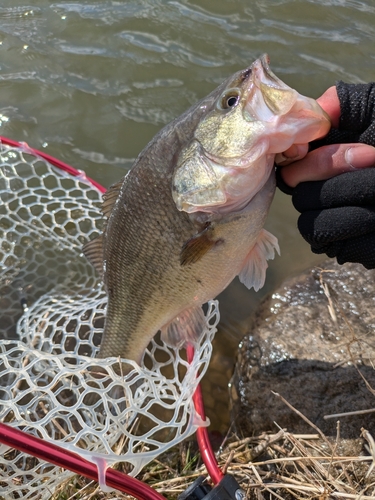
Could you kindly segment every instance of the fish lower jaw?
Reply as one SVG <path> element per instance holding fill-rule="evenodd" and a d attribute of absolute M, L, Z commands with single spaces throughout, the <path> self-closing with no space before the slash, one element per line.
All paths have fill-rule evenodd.
<path fill-rule="evenodd" d="M 236 176 L 232 179 L 226 182 L 225 187 L 226 202 L 225 204 L 215 208 L 215 212 L 223 215 L 244 210 L 251 202 L 256 195 L 260 192 L 267 182 L 271 175 L 273 169 L 274 155 L 272 157 L 252 165 L 247 169 L 239 169 Z"/>
<path fill-rule="evenodd" d="M 258 186 L 245 196 L 230 197 L 228 196 L 226 204 L 216 207 L 211 207 L 208 209 L 203 209 L 189 214 L 191 220 L 197 224 L 204 224 L 208 222 L 219 222 L 230 216 L 240 215 L 248 211 L 256 197 L 260 194 L 272 175 L 272 171 L 266 176 Z M 275 190 L 269 190 L 273 192 Z"/>

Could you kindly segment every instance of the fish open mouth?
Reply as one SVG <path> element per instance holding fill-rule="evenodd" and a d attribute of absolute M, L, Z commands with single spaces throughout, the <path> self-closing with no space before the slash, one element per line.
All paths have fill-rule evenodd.
<path fill-rule="evenodd" d="M 309 130 L 305 140 L 302 133 L 300 142 L 309 142 L 327 134 L 331 125 L 329 116 L 327 114 L 314 99 L 302 95 L 286 84 L 271 71 L 269 64 L 269 57 L 265 53 L 250 66 L 250 72 L 244 97 L 245 101 L 243 108 L 243 116 L 246 121 L 274 122 L 275 125 L 287 115 L 289 121 L 294 115 L 296 120 L 303 120 L 304 128 Z M 271 153 L 276 153 L 271 146 Z M 311 128 L 315 129 L 314 133 Z"/>
<path fill-rule="evenodd" d="M 284 115 L 289 112 L 297 100 L 299 94 L 287 85 L 274 74 L 270 68 L 268 55 L 264 54 L 253 63 L 250 67 L 250 72 L 244 97 L 245 101 L 243 116 L 248 121 L 271 121 L 277 116 Z"/>

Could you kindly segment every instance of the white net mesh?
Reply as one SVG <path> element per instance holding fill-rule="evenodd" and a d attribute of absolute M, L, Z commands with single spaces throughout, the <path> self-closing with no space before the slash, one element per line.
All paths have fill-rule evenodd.
<path fill-rule="evenodd" d="M 132 466 L 132 476 L 156 456 L 193 433 L 201 422 L 193 410 L 192 395 L 198 382 L 206 371 L 211 355 L 211 343 L 219 317 L 216 301 L 209 303 L 207 313 L 207 329 L 190 365 L 178 350 L 168 348 L 159 340 L 153 340 L 146 351 L 141 368 L 131 362 L 133 370 L 123 378 L 120 374 L 125 362 L 114 358 L 95 359 L 102 332 L 106 305 L 106 297 L 95 271 L 82 254 L 82 244 L 99 233 L 102 217 L 100 209 L 101 195 L 82 175 L 76 178 L 66 174 L 24 147 L 16 148 L 1 145 L 0 162 L 0 420 L 77 452 L 98 464 L 126 461 Z M 0 496 L 8 499 L 25 498 L 49 498 L 56 486 L 67 479 L 72 473 L 0 445 Z"/>

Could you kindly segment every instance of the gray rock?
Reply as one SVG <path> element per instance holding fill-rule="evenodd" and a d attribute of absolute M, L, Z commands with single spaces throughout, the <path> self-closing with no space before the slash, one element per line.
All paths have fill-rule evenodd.
<path fill-rule="evenodd" d="M 278 393 L 323 431 L 327 435 L 336 436 L 336 421 L 340 420 L 342 438 L 358 438 L 362 427 L 375 434 L 375 413 L 329 419 L 322 418 L 327 415 L 375 408 L 375 362 L 375 270 L 368 271 L 360 265 L 354 264 L 339 265 L 333 261 L 326 261 L 323 271 L 315 269 L 285 283 L 274 293 L 263 301 L 250 332 L 241 343 L 234 376 L 231 384 L 232 416 L 238 431 L 248 435 L 278 428 L 274 422 L 281 427 L 296 433 L 312 432 L 312 427 L 273 393 Z"/>

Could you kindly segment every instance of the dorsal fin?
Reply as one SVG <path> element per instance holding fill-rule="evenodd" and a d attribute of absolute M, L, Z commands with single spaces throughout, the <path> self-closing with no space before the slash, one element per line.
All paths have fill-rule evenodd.
<path fill-rule="evenodd" d="M 120 192 L 121 187 L 123 184 L 123 179 L 121 179 L 121 180 L 109 187 L 108 189 L 103 195 L 102 211 L 104 215 L 104 216 L 109 217 L 111 214 L 113 208 Z"/>
<path fill-rule="evenodd" d="M 86 257 L 95 268 L 102 277 L 103 273 L 103 234 L 101 234 L 95 238 L 87 243 L 83 247 L 83 252 Z"/>

